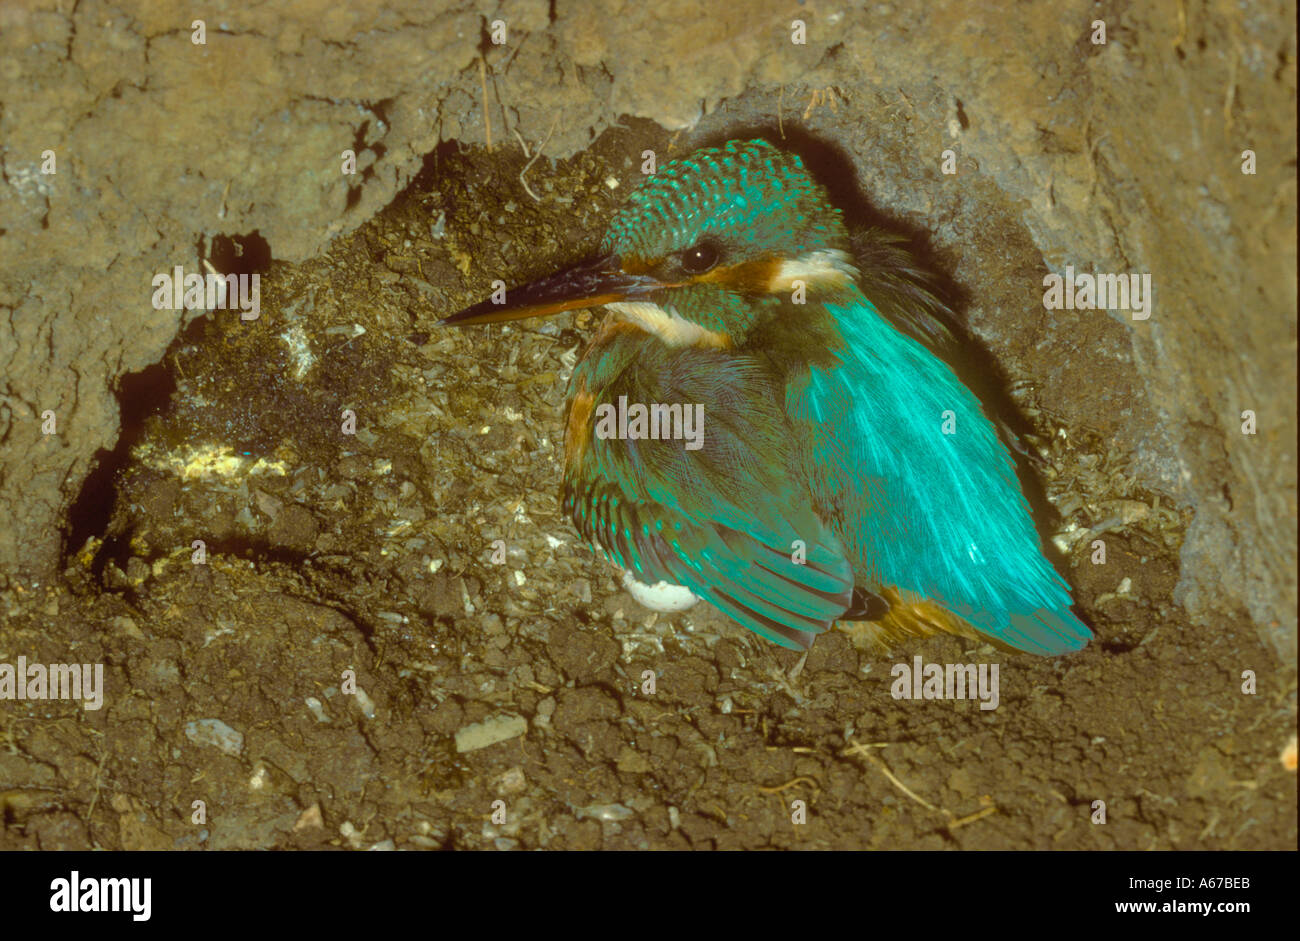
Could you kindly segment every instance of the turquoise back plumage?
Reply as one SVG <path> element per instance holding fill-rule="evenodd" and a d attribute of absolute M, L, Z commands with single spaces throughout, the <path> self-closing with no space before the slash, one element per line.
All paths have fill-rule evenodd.
<path fill-rule="evenodd" d="M 790 416 L 803 422 L 811 437 L 811 485 L 821 505 L 837 507 L 837 529 L 864 584 L 896 586 L 914 596 L 935 601 L 985 633 L 1019 649 L 1049 656 L 1085 647 L 1090 634 L 1071 612 L 1068 588 L 1044 557 L 1009 454 L 975 397 L 946 365 L 911 337 L 900 332 L 855 288 L 847 303 L 825 305 L 843 339 L 833 367 L 813 366 L 789 385 L 786 402 Z"/>

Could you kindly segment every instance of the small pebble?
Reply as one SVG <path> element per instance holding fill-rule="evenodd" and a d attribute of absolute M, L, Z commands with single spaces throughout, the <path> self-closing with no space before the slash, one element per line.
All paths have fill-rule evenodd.
<path fill-rule="evenodd" d="M 197 745 L 214 747 L 229 755 L 238 756 L 242 753 L 244 736 L 219 719 L 210 718 L 188 722 L 185 727 L 185 736 Z"/>
<path fill-rule="evenodd" d="M 501 715 L 466 726 L 457 731 L 455 738 L 457 751 L 463 753 L 474 751 L 523 735 L 527 730 L 527 721 L 522 717 L 510 715 Z"/>
<path fill-rule="evenodd" d="M 607 822 L 622 821 L 635 816 L 635 812 L 629 808 L 619 803 L 612 803 L 608 804 L 594 804 L 575 809 L 575 815 L 580 819 L 588 817 Z"/>
<path fill-rule="evenodd" d="M 305 703 L 316 719 L 320 723 L 329 723 L 330 719 L 325 713 L 321 701 L 315 697 L 306 697 Z"/>
<path fill-rule="evenodd" d="M 374 702 L 362 688 L 358 687 L 354 696 L 355 700 L 363 715 L 368 719 L 373 719 L 376 713 Z"/>

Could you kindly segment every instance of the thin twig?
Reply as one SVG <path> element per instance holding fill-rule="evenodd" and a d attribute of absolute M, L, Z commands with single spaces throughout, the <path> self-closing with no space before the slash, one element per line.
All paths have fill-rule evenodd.
<path fill-rule="evenodd" d="M 519 132 L 517 128 L 511 128 L 511 131 L 519 142 L 525 158 L 531 158 L 531 152 L 525 140 Z"/>
<path fill-rule="evenodd" d="M 93 825 L 93 814 L 97 805 L 102 788 L 101 777 L 109 755 L 108 747 L 105 742 L 102 746 L 101 758 L 97 767 L 94 781 L 95 789 L 85 818 L 88 833 Z"/>
<path fill-rule="evenodd" d="M 896 776 L 892 772 L 884 762 L 874 755 L 863 753 L 865 759 L 877 766 L 880 770 L 897 788 L 914 801 L 933 812 L 942 813 L 951 817 L 951 814 L 925 800 L 910 789 Z"/>
<path fill-rule="evenodd" d="M 480 55 L 479 64 L 479 68 L 482 92 L 483 103 L 482 107 L 485 126 L 485 131 L 486 145 L 490 154 L 493 150 L 490 116 L 487 88 L 485 59 Z"/>
<path fill-rule="evenodd" d="M 806 650 L 800 659 L 789 672 L 788 676 L 790 681 L 794 681 L 799 676 L 803 669 L 810 653 Z"/>
<path fill-rule="evenodd" d="M 989 806 L 978 811 L 953 821 L 948 824 L 948 830 L 951 831 L 983 818 L 997 812 L 998 808 L 995 806 Z"/>
<path fill-rule="evenodd" d="M 525 190 L 535 201 L 540 202 L 542 201 L 531 189 L 524 178 L 526 174 L 533 164 L 541 155 L 545 146 L 549 141 L 558 122 L 558 113 L 553 120 L 551 127 L 543 141 L 538 146 L 536 151 L 528 161 L 520 172 L 519 179 Z"/>
<path fill-rule="evenodd" d="M 870 745 L 863 745 L 850 738 L 851 747 L 841 753 L 845 755 L 857 754 L 878 768 L 893 785 L 912 800 L 929 810 L 945 817 L 947 821 L 946 829 L 950 832 L 958 828 L 975 822 L 997 812 L 998 808 L 993 805 L 959 818 L 952 812 L 945 808 L 935 806 L 908 788 L 888 767 L 881 759 L 865 750 L 870 747 L 882 747 L 885 743 Z"/>
<path fill-rule="evenodd" d="M 777 794 L 791 787 L 804 783 L 811 785 L 815 792 L 819 792 L 820 788 L 815 780 L 806 776 L 798 776 L 781 785 L 773 787 L 767 787 L 755 785 L 756 790 L 762 793 L 769 794 Z"/>

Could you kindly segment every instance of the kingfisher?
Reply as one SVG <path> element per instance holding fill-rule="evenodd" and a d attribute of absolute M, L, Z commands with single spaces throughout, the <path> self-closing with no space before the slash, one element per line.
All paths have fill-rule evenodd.
<path fill-rule="evenodd" d="M 878 236 L 856 253 L 841 213 L 797 157 L 763 140 L 734 140 L 664 164 L 633 192 L 611 222 L 596 258 L 486 300 L 441 320 L 439 325 L 487 324 L 601 306 L 608 312 L 569 380 L 564 437 L 563 505 L 581 536 L 624 570 L 624 583 L 637 599 L 660 610 L 680 610 L 703 598 L 740 625 L 783 647 L 808 650 L 817 635 L 840 623 L 860 628 L 882 645 L 933 634 L 950 633 L 1048 657 L 1084 648 L 1091 634 L 1072 612 L 1070 590 L 1044 555 L 1006 443 L 974 395 L 936 352 L 953 343 L 940 302 L 903 248 Z"/>

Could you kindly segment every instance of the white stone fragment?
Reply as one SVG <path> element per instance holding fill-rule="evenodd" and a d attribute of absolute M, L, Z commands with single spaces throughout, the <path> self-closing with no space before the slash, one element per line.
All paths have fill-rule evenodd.
<path fill-rule="evenodd" d="M 188 722 L 185 727 L 185 736 L 197 745 L 214 747 L 229 755 L 238 756 L 242 753 L 244 736 L 221 720 L 210 718 Z"/>
<path fill-rule="evenodd" d="M 457 751 L 463 753 L 474 751 L 523 735 L 527 730 L 528 723 L 524 718 L 512 715 L 500 715 L 466 726 L 457 731 L 455 738 Z"/>

